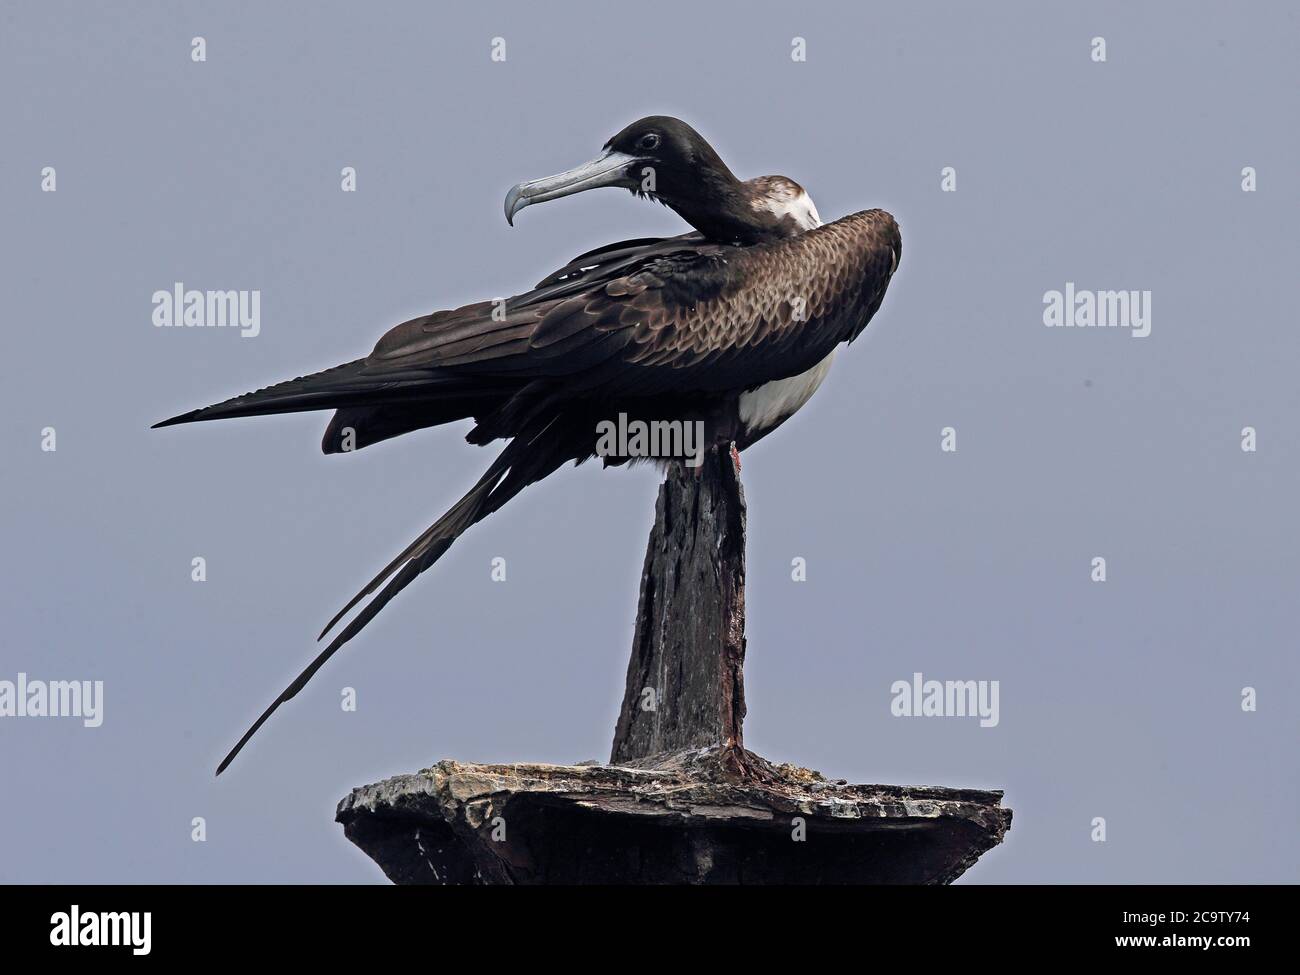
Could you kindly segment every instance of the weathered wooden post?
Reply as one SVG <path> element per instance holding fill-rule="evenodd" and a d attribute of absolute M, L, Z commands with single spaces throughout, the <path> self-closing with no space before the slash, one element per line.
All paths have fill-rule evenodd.
<path fill-rule="evenodd" d="M 638 762 L 687 749 L 717 746 L 743 751 L 745 624 L 745 545 L 746 513 L 743 490 L 730 454 L 717 450 L 709 452 L 697 470 L 674 464 L 661 486 L 644 565 L 635 631 L 623 703 L 615 733 L 610 764 Z"/>
<path fill-rule="evenodd" d="M 931 787 L 853 786 L 792 765 L 775 765 L 744 749 L 745 501 L 730 450 L 715 447 L 697 470 L 674 465 L 660 489 L 642 576 L 637 621 L 624 695 L 609 765 L 477 765 L 445 760 L 425 770 L 356 789 L 339 804 L 336 819 L 394 883 L 948 883 L 1004 837 L 1012 819 L 998 792 Z"/>

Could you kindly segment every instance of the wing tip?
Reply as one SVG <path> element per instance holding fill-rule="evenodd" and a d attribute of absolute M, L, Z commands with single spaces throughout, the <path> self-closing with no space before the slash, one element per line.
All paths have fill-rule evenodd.
<path fill-rule="evenodd" d="M 172 426 L 196 421 L 204 410 L 192 410 L 192 411 L 171 417 L 155 423 L 151 425 L 150 429 L 159 429 Z"/>

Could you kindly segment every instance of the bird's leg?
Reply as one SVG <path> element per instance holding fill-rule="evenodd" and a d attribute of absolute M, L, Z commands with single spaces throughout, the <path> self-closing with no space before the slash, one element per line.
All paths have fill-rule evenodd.
<path fill-rule="evenodd" d="M 735 472 L 738 476 L 741 471 L 741 461 L 739 452 L 733 440 L 730 445 L 730 455 L 734 466 Z"/>

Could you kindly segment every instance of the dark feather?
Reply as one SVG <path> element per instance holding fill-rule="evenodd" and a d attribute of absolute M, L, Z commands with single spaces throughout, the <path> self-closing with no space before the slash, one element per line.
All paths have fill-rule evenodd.
<path fill-rule="evenodd" d="M 804 372 L 861 332 L 880 305 L 901 250 L 898 228 L 889 214 L 872 209 L 792 237 L 742 247 L 707 241 L 699 233 L 664 239 L 627 241 L 581 255 L 528 292 L 499 304 L 481 302 L 416 318 L 389 330 L 367 358 L 173 418 L 159 425 L 302 410 L 336 409 L 322 448 L 332 453 L 345 426 L 353 426 L 360 446 L 427 426 L 473 416 L 472 444 L 511 437 L 503 452 L 464 497 L 362 589 L 326 627 L 322 638 L 368 596 L 374 596 L 252 726 L 219 767 L 222 771 L 278 706 L 296 695 L 321 666 L 407 585 L 437 561 L 466 529 L 565 462 L 591 456 L 595 440 L 593 417 L 610 417 L 631 406 L 650 416 L 708 415 L 716 400 Z"/>
<path fill-rule="evenodd" d="M 220 763 L 215 774 L 219 776 L 278 707 L 297 695 L 326 661 L 362 630 L 408 584 L 434 564 L 468 528 L 505 504 L 529 484 L 546 477 L 569 459 L 574 459 L 572 432 L 558 418 L 535 431 L 529 431 L 511 441 L 476 484 L 461 499 L 374 578 L 326 626 L 321 638 L 363 599 L 383 587 L 257 719 Z"/>

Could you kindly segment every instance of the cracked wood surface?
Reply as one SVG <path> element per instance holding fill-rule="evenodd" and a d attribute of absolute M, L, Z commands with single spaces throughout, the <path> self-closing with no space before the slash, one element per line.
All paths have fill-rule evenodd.
<path fill-rule="evenodd" d="M 749 752 L 739 764 L 727 748 L 705 748 L 663 756 L 670 768 L 526 764 L 478 765 L 445 760 L 424 771 L 356 789 L 340 803 L 337 816 L 349 838 L 371 856 L 395 883 L 951 883 L 984 852 L 1001 841 L 1010 825 L 1011 811 L 1001 807 L 1001 792 L 941 788 L 846 784 L 794 766 L 773 764 Z"/>
<path fill-rule="evenodd" d="M 722 745 L 743 748 L 742 724 L 745 713 L 743 670 L 745 650 L 745 543 L 746 511 L 743 490 L 728 447 L 708 449 L 698 469 L 673 464 L 660 488 L 656 504 L 656 517 L 645 556 L 633 645 L 610 760 L 615 765 L 688 748 Z"/>

